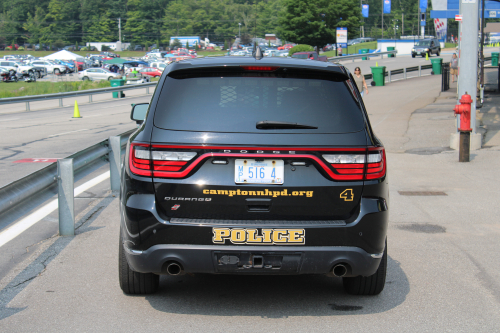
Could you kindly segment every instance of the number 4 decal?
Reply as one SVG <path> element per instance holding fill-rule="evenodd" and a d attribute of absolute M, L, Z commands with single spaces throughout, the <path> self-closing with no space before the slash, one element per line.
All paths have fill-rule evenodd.
<path fill-rule="evenodd" d="M 346 201 L 353 201 L 354 197 L 354 194 L 352 189 L 346 189 L 340 194 L 340 198 L 344 199 Z"/>

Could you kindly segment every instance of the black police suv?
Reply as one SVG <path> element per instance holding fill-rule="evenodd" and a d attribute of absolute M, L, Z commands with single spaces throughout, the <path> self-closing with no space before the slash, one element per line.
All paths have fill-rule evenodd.
<path fill-rule="evenodd" d="M 385 149 L 373 132 L 361 97 L 351 74 L 341 65 L 316 61 L 276 57 L 261 58 L 258 51 L 255 57 L 225 57 L 184 60 L 167 65 L 150 103 L 134 105 L 131 118 L 142 124 L 128 141 L 122 177 L 120 202 L 121 224 L 119 255 L 119 279 L 122 290 L 128 294 L 147 294 L 157 291 L 160 274 L 173 275 L 188 273 L 296 275 L 301 274 L 325 274 L 342 278 L 347 293 L 362 295 L 376 295 L 384 289 L 387 263 L 388 185 Z"/>

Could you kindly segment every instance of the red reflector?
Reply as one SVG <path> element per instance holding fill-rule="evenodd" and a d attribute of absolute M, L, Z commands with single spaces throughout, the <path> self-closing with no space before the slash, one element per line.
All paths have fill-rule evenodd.
<path fill-rule="evenodd" d="M 336 171 L 341 174 L 361 174 L 363 173 L 363 169 L 337 169 Z"/>
<path fill-rule="evenodd" d="M 239 66 L 245 70 L 250 71 L 274 71 L 278 69 L 280 67 L 278 66 Z"/>
<path fill-rule="evenodd" d="M 362 169 L 364 168 L 364 164 L 352 163 L 354 164 L 332 164 L 333 167 L 337 169 L 353 169 L 358 168 Z"/>
<path fill-rule="evenodd" d="M 161 161 L 156 160 L 152 162 L 155 164 L 153 165 L 172 166 L 183 166 L 188 162 L 184 161 Z"/>

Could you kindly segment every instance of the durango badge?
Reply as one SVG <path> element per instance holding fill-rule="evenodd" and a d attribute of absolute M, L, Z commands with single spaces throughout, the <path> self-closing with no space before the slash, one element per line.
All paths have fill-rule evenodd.
<path fill-rule="evenodd" d="M 261 229 L 260 235 L 258 229 L 226 228 L 213 228 L 213 243 L 218 244 L 225 244 L 226 240 L 228 240 L 234 244 L 272 245 L 305 245 L 305 229 Z"/>

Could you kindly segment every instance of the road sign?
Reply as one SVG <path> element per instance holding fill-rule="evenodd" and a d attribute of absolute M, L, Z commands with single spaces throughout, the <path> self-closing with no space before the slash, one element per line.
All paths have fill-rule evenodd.
<path fill-rule="evenodd" d="M 336 31 L 337 33 L 336 43 L 340 45 L 341 47 L 346 48 L 347 46 L 347 40 L 348 32 L 347 27 L 338 27 Z"/>
<path fill-rule="evenodd" d="M 460 21 L 461 23 L 462 19 L 462 15 L 455 15 L 455 21 Z"/>

